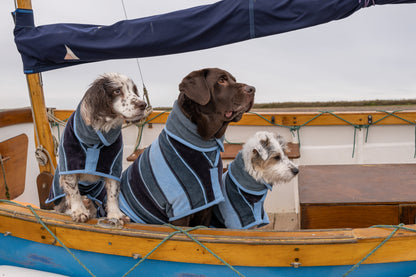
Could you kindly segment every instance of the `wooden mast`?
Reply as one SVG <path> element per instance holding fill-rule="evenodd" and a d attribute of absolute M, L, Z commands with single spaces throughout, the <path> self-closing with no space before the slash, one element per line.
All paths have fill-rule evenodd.
<path fill-rule="evenodd" d="M 54 168 L 56 168 L 56 158 L 54 152 L 54 146 L 52 134 L 47 115 L 42 82 L 40 73 L 36 73 L 34 74 L 26 74 L 26 75 L 31 103 L 33 120 L 34 121 L 35 137 L 37 149 L 40 147 L 42 152 L 47 155 L 47 161 L 44 165 L 40 163 L 39 164 L 40 173 L 47 172 L 54 175 Z M 17 8 L 24 9 L 32 9 L 31 0 L 17 0 Z"/>

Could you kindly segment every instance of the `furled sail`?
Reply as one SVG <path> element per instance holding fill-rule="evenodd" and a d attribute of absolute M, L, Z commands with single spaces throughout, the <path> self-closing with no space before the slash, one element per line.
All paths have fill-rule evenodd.
<path fill-rule="evenodd" d="M 312 26 L 344 18 L 361 9 L 370 5 L 406 3 L 416 3 L 416 0 L 224 0 L 208 5 L 200 6 L 154 16 L 130 20 L 124 20 L 109 26 L 78 24 L 55 24 L 39 26 L 34 26 L 33 10 L 18 9 L 13 13 L 15 18 L 15 40 L 18 49 L 21 54 L 25 73 L 35 73 L 83 63 L 114 59 L 135 58 L 164 55 L 205 49 L 237 42 L 281 33 Z"/>

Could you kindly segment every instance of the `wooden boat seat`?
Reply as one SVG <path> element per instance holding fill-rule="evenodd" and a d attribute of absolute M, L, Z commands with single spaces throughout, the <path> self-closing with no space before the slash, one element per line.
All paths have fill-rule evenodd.
<path fill-rule="evenodd" d="M 301 166 L 298 179 L 299 185 L 299 194 L 301 213 L 301 229 L 346 228 L 367 227 L 382 224 L 415 224 L 416 208 L 416 164 L 378 164 L 376 165 L 317 165 Z"/>
<path fill-rule="evenodd" d="M 224 143 L 224 149 L 225 151 L 221 153 L 221 158 L 224 159 L 234 159 L 239 151 L 242 149 L 242 144 L 236 144 Z M 288 145 L 288 149 L 287 154 L 289 158 L 294 159 L 298 158 L 300 157 L 300 153 L 299 144 L 289 142 Z M 132 153 L 131 155 L 127 157 L 128 162 L 129 161 L 134 161 L 144 150 L 144 148 L 140 148 Z"/>
<path fill-rule="evenodd" d="M 14 199 L 23 193 L 25 188 L 26 167 L 27 161 L 28 137 L 24 134 L 22 134 L 4 141 L 0 143 L 0 152 L 2 161 L 0 161 L 0 199 L 7 199 L 7 192 L 8 192 L 10 200 Z"/>

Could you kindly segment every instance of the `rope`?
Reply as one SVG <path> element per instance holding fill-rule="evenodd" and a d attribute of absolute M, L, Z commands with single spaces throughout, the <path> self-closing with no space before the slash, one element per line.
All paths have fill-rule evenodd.
<path fill-rule="evenodd" d="M 190 234 L 188 233 L 191 231 L 202 228 L 207 228 L 204 226 L 196 226 L 185 230 L 177 226 L 175 226 L 171 224 L 165 224 L 165 226 L 168 226 L 177 231 L 172 232 L 147 254 L 128 271 L 122 276 L 124 277 L 131 273 L 133 270 L 143 262 L 154 252 L 162 245 L 171 238 L 175 235 L 180 233 L 184 234 L 219 260 L 238 275 L 244 277 L 244 275 L 243 275 L 232 266 L 220 257 L 207 247 Z"/>
<path fill-rule="evenodd" d="M 36 212 L 31 205 L 24 205 L 11 201 L 1 200 L 0 198 L 0 203 L 2 202 L 22 207 L 25 207 L 29 208 L 32 213 L 38 221 L 50 234 L 74 259 L 92 276 L 95 277 L 95 275 L 80 261 L 64 243 L 51 231 Z"/>
<path fill-rule="evenodd" d="M 394 228 L 394 230 L 379 244 L 363 258 L 346 272 L 342 277 L 346 277 L 347 276 L 353 271 L 357 268 L 368 258 L 373 254 L 381 247 L 391 239 L 396 233 L 400 229 L 413 232 L 416 232 L 416 230 L 411 228 L 403 227 L 404 223 L 402 223 L 398 225 L 376 225 L 369 227 L 372 228 Z"/>
<path fill-rule="evenodd" d="M 243 143 L 239 142 L 231 142 L 224 137 L 224 141 L 229 144 L 232 145 L 243 145 Z"/>
<path fill-rule="evenodd" d="M 295 131 L 297 132 L 297 136 L 299 141 L 299 148 L 301 145 L 300 134 L 299 129 L 307 125 L 314 120 L 321 116 L 325 114 L 329 114 L 346 123 L 354 128 L 353 146 L 352 153 L 352 157 L 354 157 L 355 153 L 356 137 L 356 133 L 357 129 L 366 129 L 366 135 L 365 142 L 367 142 L 369 130 L 369 127 L 376 124 L 385 119 L 391 116 L 395 117 L 406 122 L 407 123 L 415 126 L 415 147 L 414 158 L 416 158 L 416 123 L 410 121 L 395 114 L 393 114 L 402 110 L 398 110 L 391 112 L 383 111 L 378 109 L 377 112 L 383 112 L 387 114 L 378 120 L 368 124 L 359 125 L 348 121 L 341 117 L 337 115 L 332 111 L 321 111 L 315 116 L 301 125 L 291 126 L 278 124 L 269 120 L 261 115 L 257 113 L 253 112 L 248 112 L 255 115 L 261 118 L 267 122 L 272 125 L 281 127 L 288 128 L 293 136 Z"/>
<path fill-rule="evenodd" d="M 8 200 L 10 200 L 10 195 L 9 190 L 6 179 L 6 175 L 4 165 L 3 157 L 0 152 L 0 161 L 2 169 L 3 176 L 5 188 L 5 195 Z"/>
<path fill-rule="evenodd" d="M 186 235 L 189 238 L 207 251 L 229 268 L 233 271 L 239 276 L 244 277 L 244 275 L 242 274 L 231 265 L 224 260 L 203 244 L 188 232 L 198 229 L 207 227 L 203 226 L 197 226 L 189 228 L 185 230 L 177 226 L 169 224 L 164 224 L 171 228 L 176 230 L 167 236 L 147 254 L 129 270 L 122 276 L 124 277 L 128 275 L 143 262 L 162 245 L 167 241 L 177 234 L 181 233 Z M 8 200 L 4 200 L 0 199 L 0 203 L 6 203 L 11 204 L 22 207 L 26 207 L 30 209 L 30 210 L 37 220 L 50 234 L 86 271 L 92 276 L 95 277 L 95 276 L 72 252 L 47 226 L 36 212 L 31 205 L 24 205 Z"/>
<path fill-rule="evenodd" d="M 171 110 L 166 110 L 162 112 L 155 116 L 150 119 L 147 120 L 142 123 L 138 123 L 135 125 L 139 128 L 136 142 L 135 146 L 134 151 L 138 150 L 139 147 L 141 142 L 144 126 L 149 123 L 153 120 L 168 112 Z"/>
<path fill-rule="evenodd" d="M 151 106 L 149 98 L 147 89 L 146 88 L 142 72 L 139 60 L 138 58 L 135 58 L 137 66 L 138 66 L 140 76 L 142 81 L 143 91 L 143 95 L 145 99 L 149 109 L 151 109 L 152 106 Z M 128 18 L 128 17 L 125 5 L 124 0 L 121 0 L 121 2 L 124 14 L 126 21 Z"/>
<path fill-rule="evenodd" d="M 36 150 L 35 153 L 35 157 L 38 162 L 41 166 L 45 166 L 48 162 L 49 160 L 52 170 L 51 174 L 55 172 L 55 168 L 50 154 L 48 150 L 41 145 L 39 145 Z"/>

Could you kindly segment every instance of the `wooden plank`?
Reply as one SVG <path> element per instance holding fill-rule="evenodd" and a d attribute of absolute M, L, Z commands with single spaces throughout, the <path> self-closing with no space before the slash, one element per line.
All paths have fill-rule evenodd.
<path fill-rule="evenodd" d="M 26 167 L 27 163 L 28 137 L 24 134 L 22 134 L 7 140 L 0 143 L 0 153 L 3 159 L 4 171 L 5 171 L 3 176 L 3 170 L 0 165 L 0 199 L 7 199 L 6 194 L 6 183 L 10 195 L 10 199 L 14 199 L 23 193 L 25 188 Z"/>
<path fill-rule="evenodd" d="M 235 123 L 231 123 L 231 125 L 262 126 L 273 126 L 272 121 L 276 124 L 288 126 L 299 126 L 309 122 L 307 126 L 349 125 L 347 122 L 358 125 L 364 125 L 368 124 L 368 117 L 371 116 L 373 123 L 385 117 L 387 114 L 383 112 L 370 111 L 368 112 L 336 112 L 333 114 L 321 114 L 318 112 L 309 112 L 297 113 L 289 112 L 285 113 L 259 112 L 255 114 L 251 113 L 245 113 L 240 121 Z M 148 117 L 151 123 L 155 123 L 164 124 L 170 112 L 160 111 L 153 111 Z M 386 118 L 377 123 L 377 125 L 408 125 L 409 123 L 401 119 L 394 116 L 387 116 Z M 394 114 L 408 121 L 412 122 L 416 122 L 416 111 L 402 111 L 394 113 Z M 64 120 L 68 118 L 72 111 L 68 110 L 54 110 L 55 114 L 59 119 Z M 339 117 L 345 120 L 342 120 L 337 117 Z"/>
<path fill-rule="evenodd" d="M 292 126 L 299 126 L 308 123 L 307 126 L 345 125 L 349 125 L 349 123 L 360 125 L 365 125 L 369 123 L 368 118 L 371 114 L 372 122 L 381 121 L 376 124 L 383 125 L 410 124 L 401 119 L 393 116 L 389 116 L 382 120 L 387 114 L 386 112 L 373 112 L 334 112 L 333 114 L 314 112 L 292 113 L 294 112 L 282 113 L 246 113 L 240 122 L 236 123 L 230 123 L 233 125 L 263 125 L 265 126 L 272 125 L 268 122 L 272 121 L 279 125 Z M 416 111 L 402 111 L 394 113 L 394 114 L 411 122 L 415 122 L 416 118 Z"/>
<path fill-rule="evenodd" d="M 221 152 L 221 158 L 224 159 L 235 159 L 235 158 L 238 153 L 242 148 L 243 145 L 241 144 L 234 144 L 224 143 L 224 152 Z"/>
<path fill-rule="evenodd" d="M 371 165 L 322 165 L 300 166 L 298 178 L 300 203 L 305 204 L 327 204 L 336 203 L 340 204 L 359 203 L 376 203 L 380 204 L 393 203 L 412 203 L 416 202 L 416 164 L 375 164 Z"/>
<path fill-rule="evenodd" d="M 54 203 L 49 203 L 47 204 L 45 203 L 49 196 L 51 187 L 53 182 L 53 174 L 46 172 L 41 172 L 37 177 L 37 181 L 36 179 L 38 194 L 39 198 L 40 208 L 45 209 L 52 210 L 54 207 Z"/>
<path fill-rule="evenodd" d="M 18 0 L 16 1 L 17 3 L 17 7 L 21 9 L 32 9 L 31 1 L 29 0 Z"/>
<path fill-rule="evenodd" d="M 345 228 L 363 228 L 381 224 L 399 224 L 399 209 L 398 205 L 301 205 L 301 229 L 322 229 Z"/>
<path fill-rule="evenodd" d="M 9 126 L 25 123 L 31 123 L 32 121 L 32 113 L 30 108 L 22 108 L 20 109 L 15 109 L 0 111 L 0 127 L 4 127 Z"/>
<path fill-rule="evenodd" d="M 416 220 L 416 204 L 401 204 L 399 205 L 400 217 L 400 223 L 407 224 L 414 224 L 416 223 L 415 218 Z"/>

